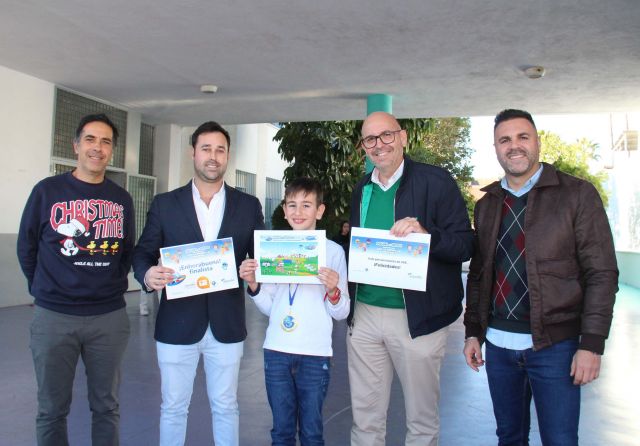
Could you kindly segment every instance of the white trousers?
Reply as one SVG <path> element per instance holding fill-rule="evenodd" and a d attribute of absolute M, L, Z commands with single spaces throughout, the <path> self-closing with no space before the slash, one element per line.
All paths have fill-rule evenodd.
<path fill-rule="evenodd" d="M 176 345 L 157 342 L 157 350 L 158 362 L 161 374 L 161 387 L 162 397 L 160 427 L 160 446 L 181 446 L 185 444 L 188 410 L 193 389 L 193 384 L 200 356 L 203 355 L 208 397 L 212 415 L 213 435 L 216 446 L 239 446 L 239 413 L 237 401 L 238 373 L 243 352 L 243 342 L 228 344 L 218 342 L 208 328 L 203 338 L 198 343 L 190 345 Z"/>

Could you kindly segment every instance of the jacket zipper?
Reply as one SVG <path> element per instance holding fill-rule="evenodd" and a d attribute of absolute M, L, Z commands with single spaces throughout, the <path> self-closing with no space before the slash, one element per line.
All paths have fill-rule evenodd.
<path fill-rule="evenodd" d="M 398 191 L 396 191 L 396 195 L 394 195 L 393 208 L 393 220 L 395 224 L 396 218 L 395 220 L 396 214 L 396 196 Z M 403 298 L 403 302 L 405 310 L 406 313 L 407 311 L 406 298 L 405 299 L 404 289 L 400 289 Z M 407 320 L 408 326 L 409 324 L 409 320 L 408 313 L 407 314 Z M 410 326 L 409 326 L 409 330 L 410 330 Z M 397 180 L 400 181 L 400 180 L 401 179 Z M 400 189 L 399 187 L 398 190 Z"/>

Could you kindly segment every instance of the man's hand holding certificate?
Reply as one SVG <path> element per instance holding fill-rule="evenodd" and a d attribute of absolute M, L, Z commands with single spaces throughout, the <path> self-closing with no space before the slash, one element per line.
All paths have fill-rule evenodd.
<path fill-rule="evenodd" d="M 404 237 L 392 236 L 388 230 L 382 230 L 354 227 L 351 231 L 350 251 L 348 269 L 349 280 L 354 282 L 396 288 L 426 291 L 426 286 L 430 241 L 430 235 L 421 233 L 410 233 Z"/>
<path fill-rule="evenodd" d="M 239 287 L 236 272 L 236 267 L 232 237 L 218 240 L 168 247 L 160 249 L 162 267 L 171 268 L 174 272 L 171 281 L 166 284 L 166 291 L 167 299 L 175 299 Z"/>

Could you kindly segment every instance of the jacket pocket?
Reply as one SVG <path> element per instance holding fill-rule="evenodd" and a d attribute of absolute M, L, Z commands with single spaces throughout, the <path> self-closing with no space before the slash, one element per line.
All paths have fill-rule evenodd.
<path fill-rule="evenodd" d="M 546 259 L 537 261 L 537 270 L 543 319 L 544 323 L 556 323 L 574 319 L 581 315 L 583 300 L 583 292 L 580 280 L 580 270 L 575 258 L 565 259 Z"/>

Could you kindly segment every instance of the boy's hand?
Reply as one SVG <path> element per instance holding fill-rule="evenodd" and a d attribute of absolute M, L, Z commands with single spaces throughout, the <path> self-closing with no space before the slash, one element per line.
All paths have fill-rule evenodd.
<path fill-rule="evenodd" d="M 339 278 L 339 274 L 335 271 L 329 268 L 325 267 L 320 267 L 319 270 L 318 277 L 322 284 L 325 286 L 327 294 L 331 296 L 335 293 Z"/>
<path fill-rule="evenodd" d="M 258 266 L 257 260 L 253 259 L 245 259 L 241 264 L 239 268 L 239 274 L 240 278 L 244 280 L 253 292 L 255 292 L 258 286 L 256 281 L 255 272 Z"/>

